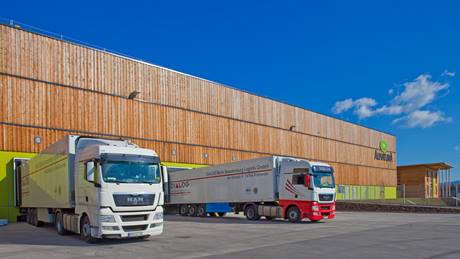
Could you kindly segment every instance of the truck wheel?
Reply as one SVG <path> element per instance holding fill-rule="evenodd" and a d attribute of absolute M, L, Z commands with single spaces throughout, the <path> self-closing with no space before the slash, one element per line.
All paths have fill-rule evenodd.
<path fill-rule="evenodd" d="M 61 213 L 57 213 L 55 217 L 55 226 L 58 234 L 62 235 L 66 235 L 68 233 L 67 230 L 64 229 L 63 218 L 63 214 Z"/>
<path fill-rule="evenodd" d="M 38 218 L 38 209 L 34 208 L 35 209 L 31 209 L 31 224 L 36 227 L 41 227 L 43 226 L 43 222 L 39 221 Z"/>
<path fill-rule="evenodd" d="M 188 209 L 187 205 L 180 205 L 179 212 L 180 215 L 183 216 L 187 216 L 188 210 Z"/>
<path fill-rule="evenodd" d="M 188 211 L 189 216 L 196 217 L 197 215 L 197 210 L 195 205 L 190 205 Z"/>
<path fill-rule="evenodd" d="M 254 205 L 250 205 L 245 208 L 245 214 L 248 220 L 256 220 L 260 219 L 260 217 L 257 212 L 256 207 Z"/>
<path fill-rule="evenodd" d="M 27 209 L 26 214 L 26 221 L 28 224 L 32 224 L 31 217 L 31 210 L 29 209 Z"/>
<path fill-rule="evenodd" d="M 197 212 L 197 216 L 202 217 L 206 217 L 207 214 L 206 211 L 205 207 L 203 205 L 199 205 L 198 208 Z"/>
<path fill-rule="evenodd" d="M 223 212 L 219 212 L 217 213 L 219 217 L 223 217 L 228 213 Z"/>
<path fill-rule="evenodd" d="M 95 238 L 91 236 L 91 225 L 88 216 L 83 216 L 80 226 L 80 233 L 81 239 L 88 243 L 93 243 L 97 240 Z"/>
<path fill-rule="evenodd" d="M 288 220 L 293 223 L 297 223 L 301 221 L 301 217 L 299 209 L 295 206 L 293 206 L 289 208 L 286 214 Z"/>

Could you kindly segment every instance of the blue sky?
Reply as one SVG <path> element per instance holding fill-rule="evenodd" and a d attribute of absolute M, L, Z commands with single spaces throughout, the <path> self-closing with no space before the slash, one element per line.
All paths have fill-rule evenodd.
<path fill-rule="evenodd" d="M 445 161 L 460 169 L 460 80 L 460 1 L 376 1 L 144 1 L 117 2 L 113 1 L 3 1 L 0 17 L 8 18 L 136 57 L 153 63 L 337 117 L 397 135 L 398 164 Z M 460 170 L 455 170 L 455 178 L 460 179 Z"/>

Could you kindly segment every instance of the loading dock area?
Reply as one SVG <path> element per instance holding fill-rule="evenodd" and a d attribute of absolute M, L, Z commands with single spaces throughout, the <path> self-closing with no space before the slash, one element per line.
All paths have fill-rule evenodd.
<path fill-rule="evenodd" d="M 306 253 L 312 258 L 373 258 L 377 255 L 383 258 L 459 258 L 458 237 L 460 230 L 460 222 L 457 215 L 437 214 L 417 214 L 358 212 L 338 212 L 338 219 L 325 223 L 315 223 L 305 222 L 298 224 L 268 221 L 248 222 L 240 215 L 230 215 L 225 218 L 193 218 L 174 216 L 166 217 L 165 234 L 146 241 L 109 241 L 93 245 L 81 242 L 77 235 L 68 235 L 57 239 L 53 227 L 35 228 L 24 223 L 12 224 L 0 228 L 0 258 L 85 258 L 95 256 L 102 258 L 249 258 L 286 258 L 305 258 Z"/>

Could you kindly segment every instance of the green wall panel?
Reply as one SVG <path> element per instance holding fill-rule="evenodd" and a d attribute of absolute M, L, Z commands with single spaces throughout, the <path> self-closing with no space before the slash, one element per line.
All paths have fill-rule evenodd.
<path fill-rule="evenodd" d="M 16 222 L 17 216 L 19 213 L 19 209 L 14 207 L 14 189 L 13 158 L 30 158 L 36 155 L 33 153 L 9 152 L 0 151 L 0 218 L 7 219 L 11 222 Z"/>

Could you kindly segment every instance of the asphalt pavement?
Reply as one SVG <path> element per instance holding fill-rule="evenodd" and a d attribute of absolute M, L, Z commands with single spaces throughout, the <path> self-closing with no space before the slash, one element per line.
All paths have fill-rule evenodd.
<path fill-rule="evenodd" d="M 147 240 L 116 240 L 104 241 L 97 244 L 87 244 L 80 240 L 78 235 L 58 236 L 52 226 L 37 228 L 24 223 L 14 223 L 0 227 L 0 258 L 86 258 L 90 257 L 107 258 L 275 258 L 434 258 L 460 258 L 460 215 L 450 214 L 418 214 L 396 213 L 350 212 L 339 212 L 336 219 L 317 223 L 304 222 L 295 224 L 279 220 L 270 221 L 262 220 L 256 222 L 248 221 L 240 215 L 230 215 L 223 218 L 192 218 L 167 215 L 164 234 Z"/>

